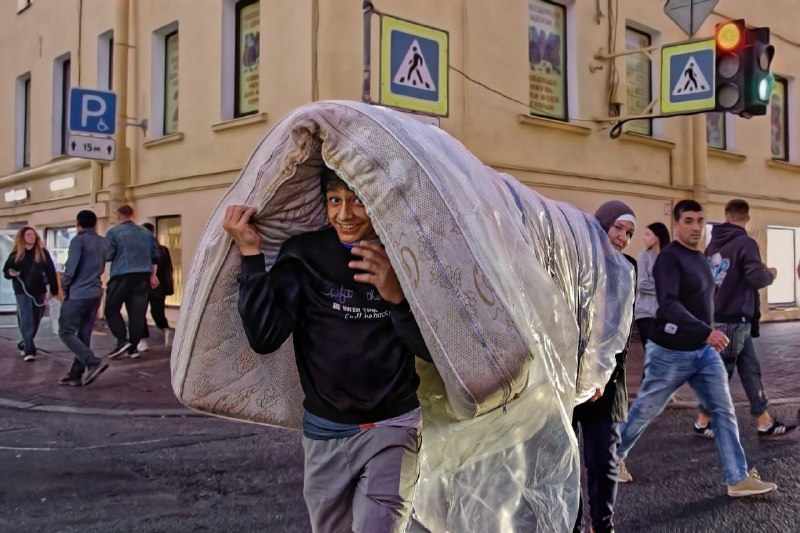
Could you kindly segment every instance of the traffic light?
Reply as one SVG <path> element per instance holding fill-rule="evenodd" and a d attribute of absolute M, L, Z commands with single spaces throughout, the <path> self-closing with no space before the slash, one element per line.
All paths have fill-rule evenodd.
<path fill-rule="evenodd" d="M 717 24 L 715 33 L 716 53 L 715 79 L 716 91 L 716 102 L 715 111 L 735 113 L 748 119 L 750 116 L 766 114 L 775 79 L 769 71 L 775 50 L 770 43 L 770 28 L 749 28 L 742 18 Z"/>
<path fill-rule="evenodd" d="M 744 108 L 742 114 L 750 116 L 766 114 L 775 80 L 769 69 L 775 52 L 774 46 L 770 45 L 770 28 L 751 28 L 747 30 L 746 46 L 745 75 L 746 83 Z"/>
<path fill-rule="evenodd" d="M 746 54 L 746 28 L 744 19 L 738 19 L 717 24 L 715 33 L 716 53 L 716 70 L 715 74 L 716 96 L 716 102 L 715 111 L 735 113 L 739 113 L 744 109 L 746 82 L 745 74 Z"/>

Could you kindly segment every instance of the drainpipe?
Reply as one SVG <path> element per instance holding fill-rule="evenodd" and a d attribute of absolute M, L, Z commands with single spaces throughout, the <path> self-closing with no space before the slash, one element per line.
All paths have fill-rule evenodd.
<path fill-rule="evenodd" d="M 371 20 L 372 16 L 375 11 L 374 6 L 370 0 L 364 0 L 362 5 L 363 9 L 363 72 L 362 95 L 362 102 L 371 103 L 371 32 Z"/>
<path fill-rule="evenodd" d="M 708 197 L 708 180 L 706 119 L 705 114 L 696 114 L 691 117 L 692 137 L 693 142 L 692 145 L 693 175 L 694 179 L 693 186 L 693 199 L 699 203 L 707 209 Z"/>
<path fill-rule="evenodd" d="M 125 187 L 129 178 L 129 154 L 126 143 L 127 97 L 128 74 L 129 24 L 129 0 L 116 0 L 114 35 L 113 63 L 114 67 L 113 80 L 113 90 L 116 94 L 117 100 L 116 133 L 114 137 L 116 144 L 116 158 L 110 163 L 110 176 L 108 187 L 110 196 L 109 209 L 108 213 L 110 225 L 116 225 L 118 221 L 116 210 L 126 202 L 125 193 Z"/>

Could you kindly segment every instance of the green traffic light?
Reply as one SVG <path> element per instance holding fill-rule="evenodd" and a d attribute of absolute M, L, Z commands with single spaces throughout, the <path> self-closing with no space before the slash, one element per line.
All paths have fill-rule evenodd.
<path fill-rule="evenodd" d="M 758 83 L 758 97 L 760 101 L 766 102 L 768 101 L 772 93 L 775 83 L 775 77 L 771 73 L 764 77 L 760 79 Z"/>

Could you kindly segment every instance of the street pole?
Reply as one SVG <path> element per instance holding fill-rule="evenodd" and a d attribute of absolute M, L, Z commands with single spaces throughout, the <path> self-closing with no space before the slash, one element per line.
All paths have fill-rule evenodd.
<path fill-rule="evenodd" d="M 129 0 L 116 0 L 114 35 L 113 63 L 114 67 L 113 80 L 113 90 L 117 96 L 117 108 L 115 140 L 117 148 L 116 158 L 110 163 L 110 176 L 108 187 L 110 196 L 109 209 L 108 213 L 110 225 L 116 225 L 118 221 L 116 212 L 118 208 L 126 202 L 125 187 L 128 181 L 129 167 L 129 154 L 126 143 L 127 97 L 128 74 L 129 24 Z"/>
<path fill-rule="evenodd" d="M 693 194 L 694 200 L 701 204 L 705 208 L 707 208 L 708 196 L 707 134 L 706 129 L 706 114 L 698 114 L 691 117 L 692 137 L 693 141 L 692 146 L 693 172 Z"/>

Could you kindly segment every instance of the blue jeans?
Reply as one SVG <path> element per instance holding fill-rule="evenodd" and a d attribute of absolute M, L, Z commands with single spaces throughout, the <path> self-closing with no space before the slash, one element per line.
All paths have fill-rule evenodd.
<path fill-rule="evenodd" d="M 68 375 L 74 378 L 80 378 L 88 366 L 97 364 L 101 362 L 90 349 L 90 341 L 100 304 L 102 298 L 77 299 L 67 298 L 63 303 L 59 319 L 59 338 L 76 355 Z"/>
<path fill-rule="evenodd" d="M 34 341 L 36 335 L 44 312 L 44 305 L 45 294 L 34 295 L 35 300 L 25 294 L 16 294 L 18 326 L 23 339 L 24 351 L 26 355 L 35 355 L 37 350 Z"/>
<path fill-rule="evenodd" d="M 621 425 L 622 442 L 618 451 L 619 459 L 624 459 L 653 419 L 663 411 L 673 393 L 687 381 L 702 404 L 708 407 L 715 430 L 715 440 L 723 465 L 727 485 L 733 485 L 747 478 L 747 465 L 745 455 L 740 443 L 737 423 L 729 390 L 726 372 L 719 354 L 709 346 L 693 351 L 680 351 L 665 349 L 651 340 L 647 343 L 645 361 L 645 379 L 635 401 L 629 410 L 627 422 Z"/>
<path fill-rule="evenodd" d="M 733 354 L 731 358 L 723 362 L 730 380 L 737 368 L 741 382 L 749 401 L 751 416 L 758 417 L 768 411 L 768 399 L 765 393 L 761 378 L 761 369 L 750 332 L 752 326 L 748 323 L 736 324 L 737 330 L 741 330 L 741 346 L 738 354 Z M 708 410 L 701 404 L 700 411 L 708 416 Z M 733 338 L 730 343 L 733 344 Z"/>

